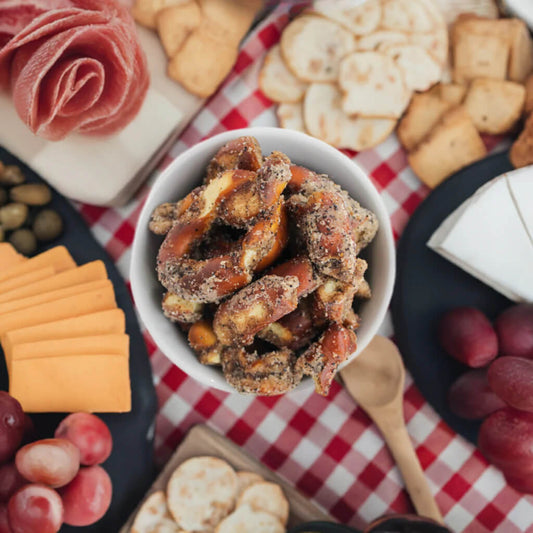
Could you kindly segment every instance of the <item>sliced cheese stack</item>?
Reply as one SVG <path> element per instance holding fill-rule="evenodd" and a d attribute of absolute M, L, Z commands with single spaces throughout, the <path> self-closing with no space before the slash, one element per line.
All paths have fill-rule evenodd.
<path fill-rule="evenodd" d="M 427 242 L 428 246 L 464 270 L 512 300 L 518 302 L 533 302 L 533 167 L 526 167 L 502 175 L 490 181 L 479 189 L 450 215 L 443 222 Z"/>
<path fill-rule="evenodd" d="M 125 315 L 117 306 L 112 284 L 108 279 L 103 261 L 94 261 L 78 267 L 65 247 L 57 247 L 30 259 L 18 255 L 8 243 L 0 246 L 0 340 L 4 353 L 9 376 L 9 393 L 19 401 L 26 412 L 128 412 L 131 408 L 131 393 L 129 373 L 129 338 L 125 331 Z"/>

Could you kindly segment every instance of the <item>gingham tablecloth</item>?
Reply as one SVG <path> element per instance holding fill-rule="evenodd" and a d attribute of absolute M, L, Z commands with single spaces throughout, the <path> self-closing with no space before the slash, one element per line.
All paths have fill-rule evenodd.
<path fill-rule="evenodd" d="M 156 347 L 149 335 L 145 332 L 159 403 L 155 441 L 157 462 L 161 466 L 176 448 L 187 431 L 194 424 L 205 423 L 226 436 L 291 483 L 340 522 L 361 527 L 382 514 L 411 512 L 412 508 L 398 471 L 376 428 L 337 381 L 326 399 L 310 391 L 300 391 L 274 398 L 248 398 L 203 387 L 171 363 Z M 533 497 L 520 495 L 507 485 L 501 473 L 487 463 L 478 450 L 448 427 L 423 398 L 408 375 L 405 393 L 404 410 L 409 432 L 433 493 L 448 525 L 453 531 L 474 533 L 497 532 L 506 533 L 533 532 Z M 265 51 L 279 40 L 280 32 L 289 19 L 289 6 L 279 5 L 246 40 L 233 71 L 221 89 L 203 108 L 170 151 L 162 167 L 197 141 L 222 131 L 249 126 L 276 125 L 273 104 L 258 90 L 257 76 Z M 358 154 L 347 152 L 371 177 L 389 212 L 395 236 L 399 236 L 410 216 L 428 192 L 408 167 L 405 154 L 392 136 L 377 148 Z M 149 182 L 125 208 L 111 209 L 77 205 L 97 238 L 116 262 L 124 277 L 128 279 L 131 246 L 137 219 L 149 189 Z M 392 333 L 390 326 L 384 325 L 385 332 Z"/>

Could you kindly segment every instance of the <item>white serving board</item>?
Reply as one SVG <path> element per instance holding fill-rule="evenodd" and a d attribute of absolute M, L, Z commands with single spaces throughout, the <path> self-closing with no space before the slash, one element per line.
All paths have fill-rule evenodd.
<path fill-rule="evenodd" d="M 127 202 L 136 190 L 154 169 L 164 154 L 203 104 L 204 100 L 189 93 L 177 83 L 166 76 L 167 60 L 158 38 L 154 32 L 138 26 L 139 38 L 147 56 L 151 80 L 148 94 L 138 116 L 121 133 L 104 137 L 91 137 L 74 134 L 61 141 L 53 142 L 35 136 L 22 122 L 16 113 L 9 94 L 0 91 L 0 144 L 27 164 L 62 194 L 71 199 L 95 205 L 121 205 Z"/>

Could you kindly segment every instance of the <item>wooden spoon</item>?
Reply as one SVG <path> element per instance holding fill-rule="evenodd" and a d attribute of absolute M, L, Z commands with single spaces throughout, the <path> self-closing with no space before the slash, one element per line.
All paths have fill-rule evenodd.
<path fill-rule="evenodd" d="M 443 518 L 432 495 L 408 434 L 403 415 L 403 393 L 405 377 L 405 369 L 400 355 L 394 343 L 387 338 L 377 335 L 357 358 L 344 368 L 340 372 L 346 388 L 359 405 L 375 423 L 381 432 L 403 476 L 407 490 L 418 514 L 443 523 Z"/>

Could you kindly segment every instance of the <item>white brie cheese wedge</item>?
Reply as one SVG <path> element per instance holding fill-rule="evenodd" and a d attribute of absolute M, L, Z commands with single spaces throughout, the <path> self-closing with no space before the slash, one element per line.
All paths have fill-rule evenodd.
<path fill-rule="evenodd" d="M 522 179 L 514 183 L 512 172 L 494 179 L 483 186 L 444 220 L 428 241 L 428 246 L 464 270 L 514 301 L 526 301 L 533 302 L 533 242 L 526 228 L 525 222 L 513 198 L 512 189 L 516 197 L 520 196 L 522 209 L 526 209 L 528 217 L 532 208 L 531 192 L 526 196 L 526 189 L 531 191 L 529 183 L 525 186 Z M 529 176 L 533 176 L 531 168 Z"/>
<path fill-rule="evenodd" d="M 533 244 L 533 166 L 521 168 L 509 173 L 505 174 L 512 197 L 524 225 Z"/>

